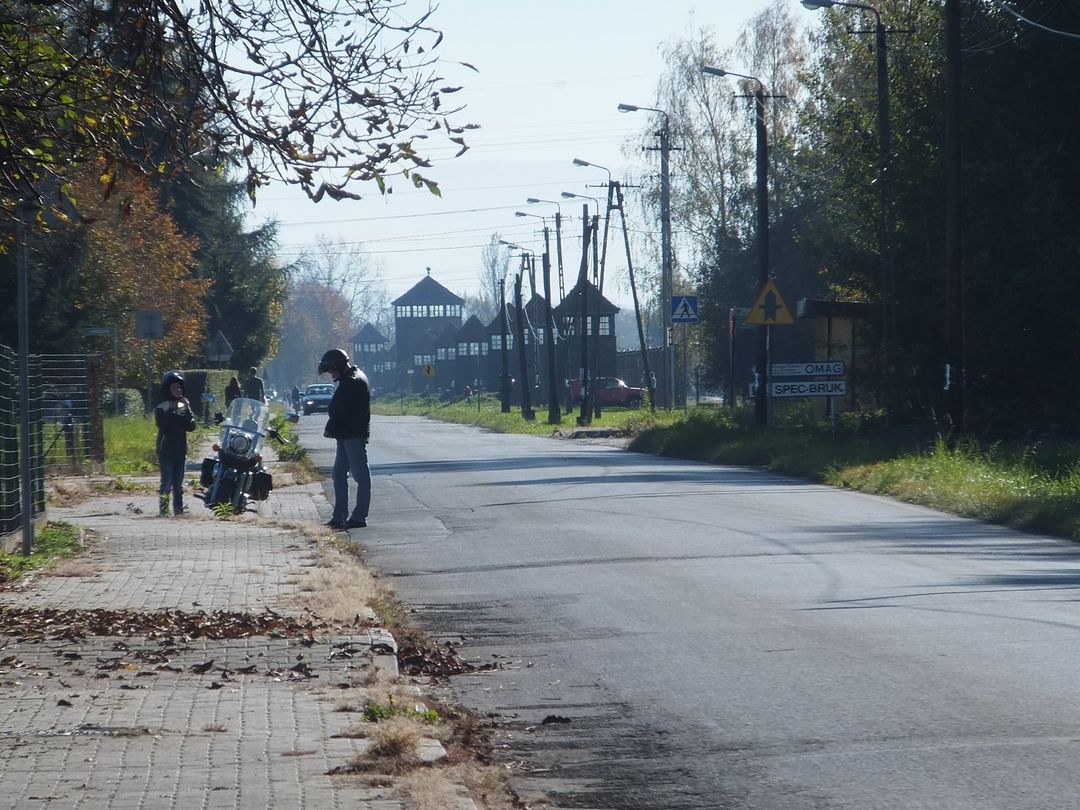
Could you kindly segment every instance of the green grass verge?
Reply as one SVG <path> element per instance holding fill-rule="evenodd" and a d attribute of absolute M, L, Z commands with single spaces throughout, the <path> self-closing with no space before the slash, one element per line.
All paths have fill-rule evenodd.
<path fill-rule="evenodd" d="M 114 475 L 144 475 L 156 473 L 159 469 L 156 451 L 156 440 L 157 432 L 155 422 L 149 417 L 108 417 L 104 420 L 106 471 Z M 194 432 L 188 435 L 189 452 L 199 447 L 203 439 L 206 429 L 200 426 Z"/>
<path fill-rule="evenodd" d="M 759 466 L 836 486 L 893 497 L 900 500 L 1030 531 L 1080 540 L 1080 447 L 1066 444 L 981 444 L 969 439 L 953 443 L 931 434 L 886 429 L 875 420 L 862 424 L 856 419 L 833 430 L 802 426 L 783 426 L 760 430 L 749 423 L 750 413 L 717 411 L 710 414 L 698 414 L 676 424 L 644 431 L 629 446 L 633 450 L 720 464 Z"/>
<path fill-rule="evenodd" d="M 443 421 L 473 425 L 498 432 L 550 435 L 557 430 L 571 430 L 576 428 L 579 411 L 567 412 L 561 408 L 561 421 L 556 424 L 549 423 L 547 405 L 534 408 L 535 419 L 531 422 L 523 419 L 520 406 L 512 406 L 510 413 L 502 413 L 500 399 L 490 393 L 474 397 L 471 405 L 464 400 L 448 403 L 433 397 L 414 396 L 402 398 L 384 398 L 372 402 L 372 413 L 384 415 L 408 415 L 429 417 Z M 591 427 L 624 430 L 635 434 L 648 427 L 670 423 L 681 418 L 681 414 L 656 410 L 654 414 L 646 407 L 640 409 L 604 408 L 600 418 L 593 418 Z"/>
<path fill-rule="evenodd" d="M 30 555 L 25 556 L 20 553 L 0 553 L 0 582 L 9 582 L 32 571 L 46 567 L 58 561 L 74 556 L 81 548 L 78 528 L 71 524 L 60 522 L 49 522 L 36 532 L 34 546 Z"/>
<path fill-rule="evenodd" d="M 1080 540 L 1080 446 L 1063 443 L 1007 443 L 980 444 L 972 440 L 951 443 L 926 430 L 887 429 L 879 413 L 843 415 L 833 429 L 817 425 L 808 405 L 794 405 L 778 413 L 775 426 L 765 429 L 755 427 L 752 409 L 690 408 L 687 412 L 609 409 L 592 426 L 625 429 L 632 437 L 630 450 L 717 464 L 757 466 L 835 486 L 883 495 L 953 513 L 1033 532 Z M 372 411 L 388 415 L 409 414 L 480 426 L 495 431 L 549 435 L 558 427 L 548 424 L 546 408 L 537 409 L 535 422 L 524 422 L 518 407 L 502 415 L 497 397 L 487 396 L 469 405 L 415 397 L 380 401 Z M 576 413 L 564 414 L 560 428 L 570 429 L 576 426 Z"/>

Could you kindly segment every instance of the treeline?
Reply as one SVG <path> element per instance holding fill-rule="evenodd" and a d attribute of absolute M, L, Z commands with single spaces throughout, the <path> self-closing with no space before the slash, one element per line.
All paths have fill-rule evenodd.
<path fill-rule="evenodd" d="M 395 0 L 344 0 L 328 5 L 309 0 L 264 4 L 256 10 L 209 2 L 181 10 L 171 0 L 59 1 L 11 0 L 0 4 L 0 280 L 9 293 L 0 304 L 0 341 L 15 345 L 20 317 L 16 307 L 16 222 L 27 219 L 31 349 L 36 352 L 112 351 L 111 336 L 94 336 L 85 330 L 118 329 L 123 383 L 142 381 L 144 344 L 135 338 L 135 311 L 161 311 L 166 335 L 154 345 L 158 367 L 202 364 L 206 340 L 220 330 L 233 345 L 232 367 L 256 366 L 275 354 L 290 283 L 300 281 L 274 259 L 275 225 L 246 229 L 243 210 L 273 180 L 288 184 L 314 201 L 357 199 L 358 191 L 389 190 L 392 173 L 414 187 L 439 191 L 422 173 L 430 164 L 417 147 L 445 142 L 464 152 L 464 127 L 450 123 L 457 111 L 443 99 L 461 88 L 438 73 L 436 52 L 442 37 L 429 20 L 432 10 L 418 9 L 414 18 Z"/>
<path fill-rule="evenodd" d="M 29 318 L 32 351 L 39 353 L 101 352 L 112 366 L 113 336 L 88 334 L 87 330 L 104 327 L 118 330 L 120 384 L 139 387 L 146 381 L 146 341 L 135 337 L 135 312 L 143 310 L 161 311 L 165 337 L 153 342 L 155 365 L 159 368 L 203 365 L 207 338 L 220 329 L 235 349 L 230 368 L 258 365 L 275 350 L 289 284 L 287 271 L 274 259 L 276 227 L 272 222 L 254 230 L 245 229 L 242 186 L 214 175 L 174 178 L 160 185 L 130 175 L 114 179 L 110 196 L 102 196 L 98 168 L 81 166 L 73 171 L 67 217 L 40 224 L 28 238 Z M 17 346 L 16 297 L 9 294 L 0 303 L 0 343 Z M 3 288 L 15 291 L 15 250 L 0 256 Z"/>
<path fill-rule="evenodd" d="M 719 50 L 712 31 L 699 30 L 666 48 L 668 67 L 660 86 L 660 105 L 670 113 L 678 151 L 672 152 L 673 211 L 683 262 L 677 284 L 698 288 L 704 301 L 698 349 L 715 383 L 727 377 L 727 307 L 749 305 L 757 288 L 753 102 L 742 96 L 755 87 L 701 74 L 703 64 L 757 76 L 766 87 L 770 161 L 770 268 L 790 302 L 803 296 L 880 303 L 882 291 L 876 65 L 873 13 L 842 7 L 812 13 L 780 0 L 750 21 L 732 50 Z M 964 331 L 968 429 L 1001 435 L 1037 429 L 1078 434 L 1080 328 L 1074 315 L 1080 297 L 1080 148 L 1080 103 L 1080 7 L 1051 0 L 964 1 L 962 79 Z M 887 27 L 891 152 L 888 157 L 895 287 L 895 410 L 900 418 L 939 422 L 944 411 L 946 325 L 944 133 L 945 85 L 944 9 L 942 0 L 879 0 L 874 3 Z M 881 345 L 882 318 L 872 317 L 859 325 L 867 345 Z M 655 217 L 658 198 L 655 179 L 646 174 L 648 212 Z M 878 403 L 887 401 L 878 375 Z"/>

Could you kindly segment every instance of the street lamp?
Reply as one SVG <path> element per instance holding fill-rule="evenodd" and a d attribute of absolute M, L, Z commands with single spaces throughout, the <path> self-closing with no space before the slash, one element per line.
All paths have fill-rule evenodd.
<path fill-rule="evenodd" d="M 572 199 L 574 198 L 591 200 L 596 207 L 596 215 L 598 216 L 599 207 L 600 203 L 598 199 L 592 196 L 573 193 L 571 192 L 564 191 L 559 194 L 565 199 Z"/>
<path fill-rule="evenodd" d="M 578 158 L 572 160 L 574 166 L 597 168 L 603 170 L 607 175 L 607 182 L 606 186 L 608 190 L 605 212 L 604 233 L 599 268 L 598 290 L 602 293 L 604 285 L 610 214 L 612 203 L 613 188 L 611 171 L 606 167 Z"/>
<path fill-rule="evenodd" d="M 532 197 L 528 197 L 526 201 L 530 204 L 539 204 L 543 203 L 556 205 L 557 211 L 555 217 L 555 226 L 558 270 L 559 276 L 559 287 L 560 301 L 565 297 L 563 262 L 561 239 L 561 204 L 556 201 Z"/>
<path fill-rule="evenodd" d="M 731 76 L 755 82 L 757 86 L 754 93 L 756 116 L 756 157 L 758 268 L 759 293 L 769 281 L 769 248 L 768 191 L 767 175 L 768 169 L 768 149 L 765 116 L 765 89 L 763 83 L 755 77 L 711 66 L 701 66 L 702 74 L 723 77 Z M 758 383 L 755 395 L 755 421 L 760 426 L 768 425 L 769 337 L 769 326 L 763 323 L 759 327 L 757 353 Z"/>
<path fill-rule="evenodd" d="M 617 109 L 621 112 L 633 112 L 642 111 L 655 112 L 663 117 L 663 125 L 660 131 L 660 182 L 662 277 L 661 304 L 664 329 L 666 380 L 665 390 L 668 408 L 675 408 L 675 363 L 672 321 L 673 271 L 673 257 L 671 231 L 671 211 L 669 157 L 670 151 L 670 117 L 667 112 L 657 108 L 620 103 Z"/>
<path fill-rule="evenodd" d="M 889 113 L 889 99 L 887 49 L 887 32 L 880 11 L 871 5 L 845 0 L 802 0 L 802 5 L 813 11 L 836 6 L 856 9 L 873 14 L 875 19 L 875 35 L 877 94 L 877 110 L 879 142 L 878 189 L 880 197 L 879 226 L 879 251 L 881 264 L 882 304 L 882 349 L 885 375 L 886 401 L 891 410 L 893 403 L 893 356 L 895 337 L 895 277 L 892 253 L 893 220 L 889 182 L 890 178 L 891 132 Z"/>

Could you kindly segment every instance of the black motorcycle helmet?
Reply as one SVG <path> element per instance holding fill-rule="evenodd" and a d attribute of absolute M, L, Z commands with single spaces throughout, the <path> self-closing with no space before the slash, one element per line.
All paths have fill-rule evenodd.
<path fill-rule="evenodd" d="M 170 389 L 173 383 L 179 383 L 182 391 L 185 392 L 185 381 L 182 372 L 175 370 L 170 370 L 164 374 L 161 384 L 161 389 L 165 399 L 172 399 Z"/>
<path fill-rule="evenodd" d="M 350 359 L 347 353 L 341 349 L 332 349 L 323 354 L 318 366 L 318 374 L 323 374 L 335 370 L 340 374 L 344 374 L 350 365 Z"/>

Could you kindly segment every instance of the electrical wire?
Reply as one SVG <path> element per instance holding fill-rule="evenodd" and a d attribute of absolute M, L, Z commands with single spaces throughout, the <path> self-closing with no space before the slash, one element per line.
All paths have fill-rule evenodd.
<path fill-rule="evenodd" d="M 1035 28 L 1044 32 L 1070 39 L 1080 40 L 1080 33 L 1070 32 L 1052 28 L 1037 22 L 1022 15 L 1003 0 L 992 0 L 993 3 L 1019 21 L 1031 27 Z"/>

